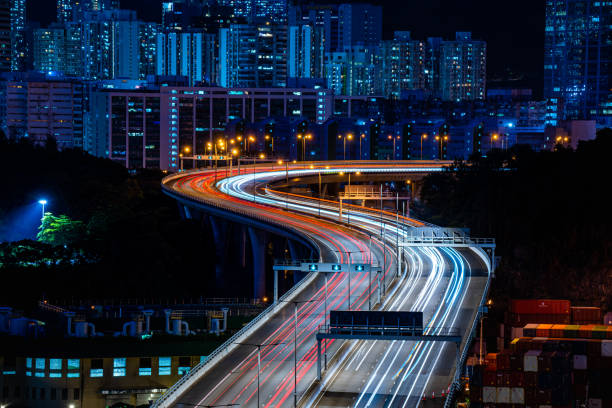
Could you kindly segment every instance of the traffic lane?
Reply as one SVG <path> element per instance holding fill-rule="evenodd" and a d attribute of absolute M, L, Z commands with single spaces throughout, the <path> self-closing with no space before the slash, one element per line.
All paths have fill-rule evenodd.
<path fill-rule="evenodd" d="M 227 357 L 222 360 L 213 370 L 193 387 L 188 392 L 180 401 L 187 406 L 194 404 L 210 403 L 211 399 L 215 404 L 224 403 L 232 403 L 231 395 L 235 395 L 240 392 L 246 387 L 255 387 L 254 381 L 257 373 L 255 365 L 249 368 L 250 375 L 242 375 L 241 379 L 228 388 L 227 384 L 233 382 L 243 374 L 244 368 L 235 362 L 249 358 L 257 357 L 240 347 Z M 245 342 L 256 344 L 261 344 L 266 342 L 278 327 L 287 322 L 290 330 L 285 340 L 291 343 L 284 354 L 278 358 L 293 359 L 293 329 L 293 305 L 287 305 L 274 318 L 274 322 L 248 338 Z M 347 289 L 347 278 L 341 279 L 339 284 L 330 295 L 328 299 L 328 305 L 334 305 L 333 299 L 339 300 L 342 304 L 340 308 L 346 309 L 346 296 L 338 295 L 338 291 Z M 359 280 L 355 278 L 351 291 L 355 293 L 351 303 L 360 302 L 367 306 L 366 297 L 356 295 L 368 291 L 362 275 L 361 284 L 356 285 Z M 306 288 L 300 297 L 309 298 L 318 290 L 324 287 L 324 278 L 321 274 L 311 285 Z M 273 384 L 278 384 L 283 373 L 292 372 L 293 363 L 285 361 L 269 380 Z M 314 333 L 309 334 L 312 340 L 299 347 L 298 356 L 304 356 L 315 347 Z M 310 376 L 314 380 L 316 373 L 315 368 L 311 367 L 303 377 L 303 381 L 310 382 Z M 272 395 L 268 383 L 261 382 L 261 395 Z M 320 303 L 316 319 L 318 324 L 323 324 L 323 307 Z M 269 375 L 262 360 L 262 371 L 260 375 L 260 380 Z M 304 320 L 300 318 L 299 327 L 310 323 L 311 318 Z M 202 398 L 214 389 L 214 391 L 202 402 Z M 218 378 L 224 378 L 223 383 L 219 384 Z M 308 360 L 312 363 L 312 352 Z M 327 280 L 329 286 L 331 280 Z M 373 292 L 377 288 L 373 286 Z"/>
<path fill-rule="evenodd" d="M 344 370 L 336 373 L 332 381 L 328 383 L 321 399 L 315 406 L 334 406 L 338 404 L 349 403 L 354 406 L 358 399 L 363 404 L 367 403 L 372 406 L 384 405 L 384 402 L 396 383 L 397 373 L 401 371 L 403 363 L 408 359 L 416 343 L 412 341 L 402 342 L 380 341 L 355 341 L 349 357 L 345 359 Z M 416 295 L 424 295 L 420 292 L 425 289 L 426 281 L 434 274 L 442 272 L 435 269 L 428 256 L 420 251 L 416 251 L 421 260 L 423 273 L 411 280 L 407 278 L 397 283 L 402 288 L 395 293 L 400 302 L 393 305 L 389 304 L 389 308 L 395 310 L 414 310 L 414 304 L 417 299 Z M 434 302 L 430 302 L 423 311 L 427 322 L 434 313 Z M 448 283 L 448 278 L 439 282 L 433 290 L 443 293 Z M 405 298 L 408 292 L 413 294 L 411 298 Z M 447 270 L 449 265 L 445 263 Z"/>

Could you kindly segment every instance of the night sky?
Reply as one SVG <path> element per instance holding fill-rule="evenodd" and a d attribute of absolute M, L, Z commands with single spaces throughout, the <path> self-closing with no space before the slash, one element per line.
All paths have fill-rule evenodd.
<path fill-rule="evenodd" d="M 541 93 L 543 70 L 544 17 L 545 5 L 543 0 L 519 0 L 507 1 L 473 0 L 469 1 L 447 0 L 405 1 L 405 3 L 389 0 L 370 0 L 371 3 L 382 5 L 384 14 L 383 21 L 385 38 L 390 39 L 394 30 L 408 30 L 412 32 L 415 39 L 424 39 L 428 36 L 440 36 L 450 39 L 454 38 L 454 31 L 472 31 L 474 39 L 482 39 L 488 42 L 488 74 L 489 80 L 502 76 L 508 77 L 506 71 L 525 76 L 521 84 L 531 86 L 537 94 Z M 161 0 L 121 0 L 122 8 L 136 9 L 141 19 L 147 21 L 160 21 Z M 55 0 L 30 0 L 28 6 L 28 18 L 47 25 L 55 16 Z M 325 4 L 331 1 L 320 1 Z"/>

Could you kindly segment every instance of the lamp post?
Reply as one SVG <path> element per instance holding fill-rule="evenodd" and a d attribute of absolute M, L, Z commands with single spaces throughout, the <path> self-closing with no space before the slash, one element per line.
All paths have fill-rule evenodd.
<path fill-rule="evenodd" d="M 491 151 L 493 147 L 493 143 L 495 140 L 496 142 L 499 136 L 497 135 L 499 134 L 494 133 L 491 135 L 490 144 L 490 151 Z"/>
<path fill-rule="evenodd" d="M 365 135 L 363 132 L 360 136 L 359 141 L 359 160 L 361 160 L 363 159 L 362 152 L 362 139 L 366 138 L 365 137 Z"/>
<path fill-rule="evenodd" d="M 426 139 L 427 139 L 428 135 L 425 133 L 421 135 L 420 142 L 420 159 L 423 160 L 423 140 Z"/>
<path fill-rule="evenodd" d="M 274 137 L 270 136 L 271 135 L 266 134 L 264 138 L 266 140 L 270 140 L 271 144 L 271 153 L 273 157 L 274 151 Z"/>
<path fill-rule="evenodd" d="M 346 144 L 347 138 L 350 142 L 353 138 L 353 136 L 350 132 L 349 134 L 342 136 L 343 135 L 338 135 L 339 140 L 340 139 L 343 139 L 343 160 L 346 160 Z"/>
<path fill-rule="evenodd" d="M 45 212 L 45 205 L 47 204 L 47 200 L 46 199 L 42 199 L 37 202 L 42 206 L 42 217 L 40 218 L 44 218 Z"/>
<path fill-rule="evenodd" d="M 257 379 L 257 407 L 259 408 L 261 404 L 260 403 L 260 380 L 261 358 L 261 348 L 267 346 L 274 346 L 283 344 L 285 343 L 266 343 L 262 344 L 248 343 L 233 343 L 237 345 L 242 345 L 256 347 L 258 352 Z"/>

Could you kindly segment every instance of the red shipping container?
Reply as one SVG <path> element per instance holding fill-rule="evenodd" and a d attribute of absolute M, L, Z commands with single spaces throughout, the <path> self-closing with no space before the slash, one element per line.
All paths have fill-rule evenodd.
<path fill-rule="evenodd" d="M 525 387 L 537 387 L 537 373 L 533 372 L 525 372 L 523 378 L 523 382 L 524 380 Z"/>
<path fill-rule="evenodd" d="M 500 353 L 497 354 L 497 370 L 510 370 L 510 352 L 507 350 L 505 350 Z"/>
<path fill-rule="evenodd" d="M 575 324 L 599 324 L 602 320 L 601 308 L 596 307 L 571 307 L 572 323 Z"/>
<path fill-rule="evenodd" d="M 494 371 L 485 371 L 483 377 L 483 386 L 496 386 L 497 377 L 496 376 L 496 372 Z"/>
<path fill-rule="evenodd" d="M 572 380 L 573 384 L 578 385 L 585 385 L 587 384 L 588 376 L 588 371 L 576 370 L 572 372 Z"/>
<path fill-rule="evenodd" d="M 511 301 L 510 309 L 511 313 L 520 314 L 565 314 L 569 315 L 571 304 L 569 300 L 546 300 L 540 299 L 536 300 L 532 299 L 523 300 L 515 299 Z"/>
<path fill-rule="evenodd" d="M 510 384 L 508 384 L 512 387 L 524 387 L 524 374 L 525 373 L 521 372 L 512 371 L 510 374 Z"/>
<path fill-rule="evenodd" d="M 486 368 L 486 370 L 491 371 L 497 371 L 497 354 L 499 353 L 488 353 L 485 358 Z"/>

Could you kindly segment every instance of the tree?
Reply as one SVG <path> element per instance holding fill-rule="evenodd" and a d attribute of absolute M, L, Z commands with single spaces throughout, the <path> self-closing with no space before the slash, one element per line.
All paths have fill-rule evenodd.
<path fill-rule="evenodd" d="M 66 246 L 79 240 L 85 235 L 85 226 L 82 221 L 72 220 L 66 215 L 55 216 L 51 213 L 46 213 L 43 218 L 37 236 L 38 241 L 56 246 Z"/>

